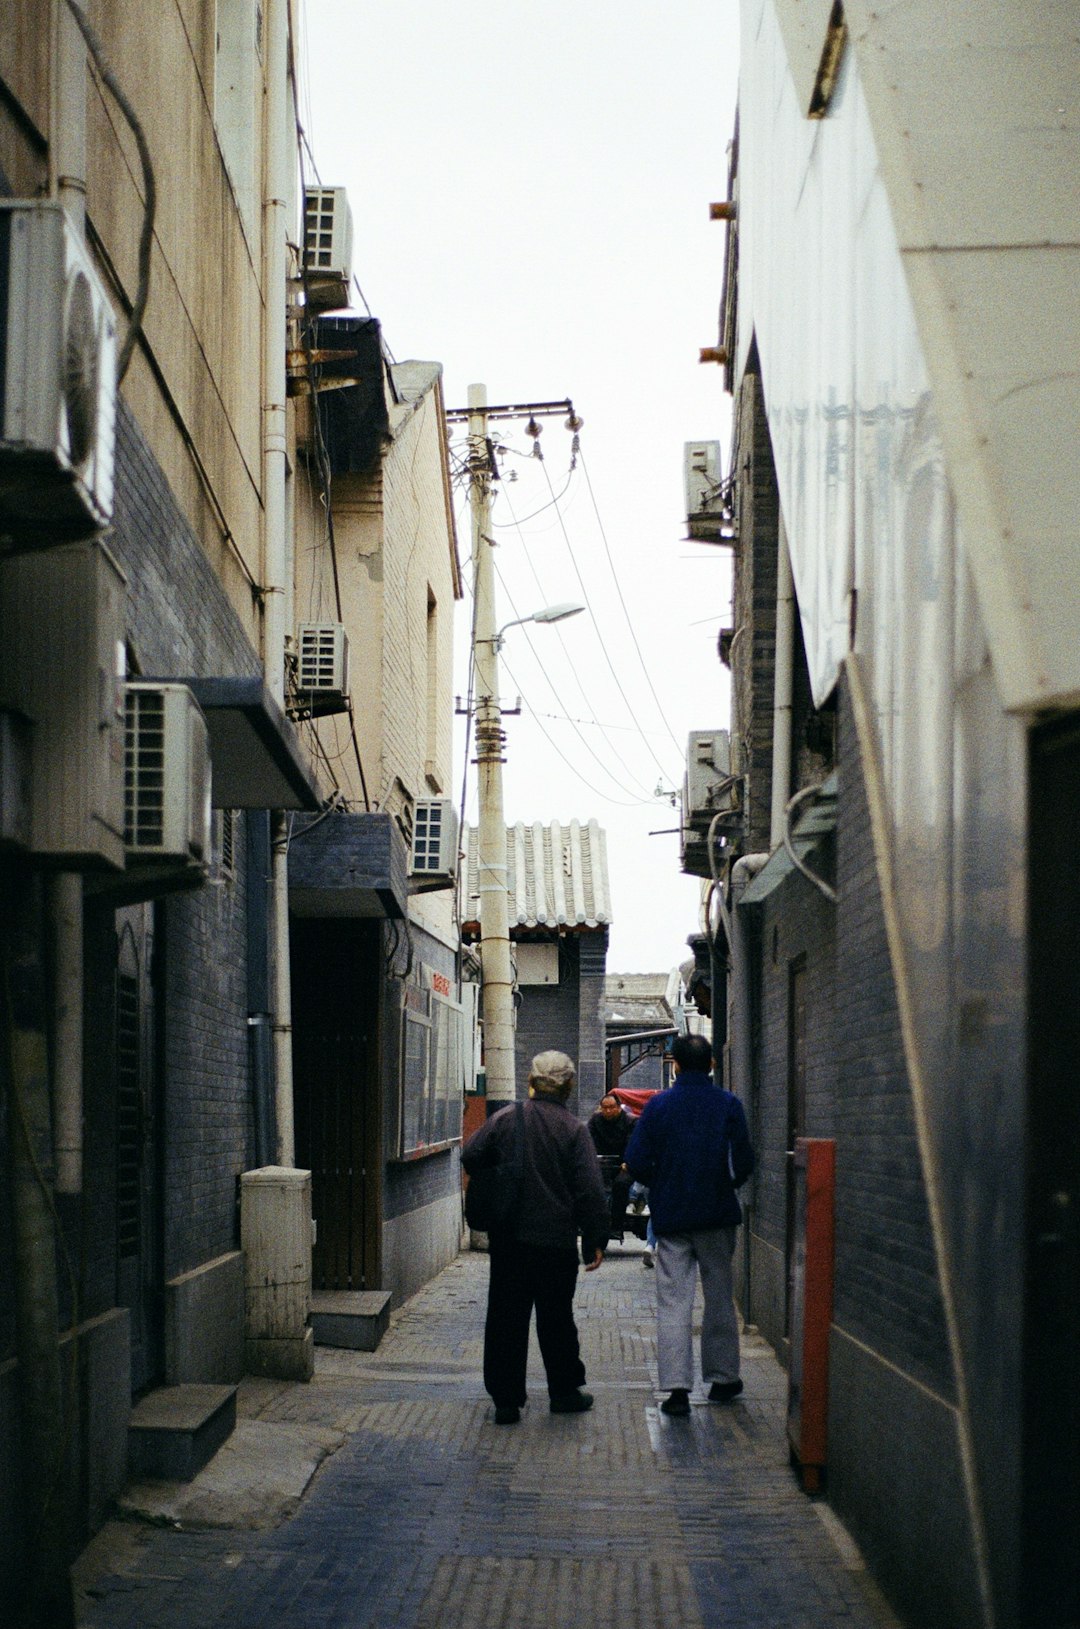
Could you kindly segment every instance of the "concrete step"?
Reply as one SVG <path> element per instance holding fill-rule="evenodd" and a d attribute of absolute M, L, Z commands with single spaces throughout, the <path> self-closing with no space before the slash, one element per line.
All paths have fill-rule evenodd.
<path fill-rule="evenodd" d="M 148 1479 L 188 1482 L 202 1469 L 234 1429 L 236 1414 L 236 1386 L 193 1383 L 164 1387 L 148 1394 L 133 1408 L 128 1433 L 129 1474 L 134 1480 Z"/>
<path fill-rule="evenodd" d="M 311 1321 L 316 1344 L 359 1351 L 374 1352 L 389 1326 L 391 1292 L 379 1290 L 360 1292 L 314 1292 L 311 1302 Z"/>

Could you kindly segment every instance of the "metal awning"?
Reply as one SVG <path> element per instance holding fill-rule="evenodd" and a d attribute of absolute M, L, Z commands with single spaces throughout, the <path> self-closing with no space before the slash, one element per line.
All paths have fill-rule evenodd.
<path fill-rule="evenodd" d="M 288 857 L 289 909 L 298 917 L 369 917 L 405 918 L 408 898 L 408 849 L 394 816 L 382 811 L 367 813 L 335 813 L 313 820 L 301 818 L 293 822 Z"/>
<path fill-rule="evenodd" d="M 823 839 L 835 832 L 837 820 L 838 779 L 834 772 L 820 786 L 817 797 L 799 820 L 792 834 L 792 843 L 800 859 L 805 860 Z M 740 905 L 760 904 L 788 877 L 797 872 L 794 863 L 784 847 L 780 846 L 772 852 L 766 864 L 746 888 L 741 897 Z"/>
<path fill-rule="evenodd" d="M 209 734 L 212 769 L 212 799 L 214 807 L 233 809 L 255 808 L 317 811 L 321 802 L 318 786 L 302 752 L 294 726 L 275 701 L 260 676 L 241 677 L 183 678 L 177 681 L 189 686 L 206 718 Z"/>

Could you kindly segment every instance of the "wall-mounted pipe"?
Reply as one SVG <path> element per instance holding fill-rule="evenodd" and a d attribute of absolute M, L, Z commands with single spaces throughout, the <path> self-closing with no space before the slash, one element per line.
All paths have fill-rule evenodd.
<path fill-rule="evenodd" d="M 784 816 L 791 790 L 794 663 L 795 599 L 790 553 L 782 515 L 778 530 L 774 681 L 773 740 L 771 787 L 770 848 L 775 849 L 783 842 Z"/>
<path fill-rule="evenodd" d="M 61 872 L 48 881 L 47 905 L 51 929 L 53 968 L 52 1032 L 53 1119 L 57 1193 L 78 1195 L 82 1190 L 83 1166 L 83 896 L 81 875 Z"/>
<path fill-rule="evenodd" d="M 285 654 L 291 571 L 287 500 L 286 294 L 289 175 L 287 130 L 289 107 L 288 60 L 288 0 L 268 0 L 266 11 L 266 82 L 263 211 L 263 361 L 264 601 L 263 658 L 266 686 L 281 709 L 285 708 Z M 275 1099 L 279 1164 L 291 1167 L 294 1160 L 291 998 L 288 905 L 288 833 L 285 815 L 277 810 L 272 816 L 271 921 L 274 1010 Z"/>

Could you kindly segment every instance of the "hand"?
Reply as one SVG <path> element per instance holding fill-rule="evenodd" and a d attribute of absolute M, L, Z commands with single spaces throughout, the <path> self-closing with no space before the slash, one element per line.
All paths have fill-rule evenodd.
<path fill-rule="evenodd" d="M 599 1268 L 604 1258 L 604 1252 L 597 1248 L 593 1261 L 585 1266 L 585 1272 L 593 1272 Z"/>

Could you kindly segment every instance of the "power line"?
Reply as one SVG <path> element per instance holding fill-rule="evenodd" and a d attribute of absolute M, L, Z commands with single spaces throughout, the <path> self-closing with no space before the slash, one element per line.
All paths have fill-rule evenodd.
<path fill-rule="evenodd" d="M 662 722 L 681 757 L 684 749 L 670 727 L 645 662 L 622 591 L 608 540 L 591 481 L 585 456 L 581 453 L 581 464 L 614 583 L 642 669 Z"/>
<path fill-rule="evenodd" d="M 590 791 L 607 803 L 618 806 L 631 808 L 642 807 L 646 800 L 635 798 L 627 799 L 615 798 L 595 787 L 576 767 L 566 755 L 542 723 L 540 718 L 523 695 L 523 703 L 545 738 L 575 777 Z M 508 664 L 504 660 L 503 665 L 515 688 L 520 691 L 520 686 Z"/>
<path fill-rule="evenodd" d="M 580 730 L 575 724 L 574 729 L 586 750 L 593 753 L 596 764 L 613 782 L 621 791 L 626 793 L 636 803 L 643 801 L 638 795 L 638 791 L 632 786 L 626 785 L 600 758 L 595 756 L 595 750 L 585 739 Z M 532 640 L 528 627 L 525 630 L 529 645 L 541 668 L 544 678 L 558 705 L 565 710 L 565 703 L 556 688 Z M 512 610 L 518 615 L 518 609 L 497 565 L 496 573 Z M 616 759 L 620 766 L 624 771 L 627 767 L 618 756 L 616 751 Z M 551 737 L 545 729 L 544 733 L 550 741 Z M 530 712 L 535 717 L 535 711 L 530 707 Z M 615 752 L 613 744 L 609 742 L 613 752 Z M 647 798 L 651 802 L 651 797 L 646 793 Z"/>
<path fill-rule="evenodd" d="M 625 693 L 625 687 L 620 680 L 605 642 L 588 594 L 567 529 L 557 502 L 555 506 L 566 545 L 585 601 L 593 620 L 598 642 L 614 681 L 619 690 Z M 658 768 L 662 776 L 670 778 L 669 768 L 664 764 L 645 736 L 642 734 L 642 739 Z M 554 499 L 554 494 L 550 479 L 545 468 L 545 476 L 549 488 Z M 583 461 L 583 468 L 588 475 Z M 603 529 L 601 525 L 601 532 L 603 536 Z"/>
<path fill-rule="evenodd" d="M 601 725 L 601 733 L 605 735 L 608 747 L 619 765 L 636 784 L 636 788 L 623 785 L 608 769 L 606 765 L 601 765 L 616 784 L 620 785 L 621 789 L 636 797 L 640 793 L 649 796 L 649 790 L 645 784 L 623 760 L 616 745 L 608 739 Z M 586 690 L 572 654 L 560 629 L 555 627 L 568 666 L 576 682 L 585 704 L 595 715 L 597 710 Z M 546 598 L 546 591 L 537 571 L 535 563 L 530 552 L 527 540 L 519 525 L 518 529 L 524 556 L 541 596 Z M 546 678 L 558 703 L 569 716 L 569 711 L 562 699 L 556 692 L 548 674 L 546 664 L 538 657 Z M 513 516 L 513 506 L 508 497 L 507 503 Z M 582 738 L 583 743 L 591 751 L 595 750 Z M 500 581 L 504 581 L 500 573 Z"/>

